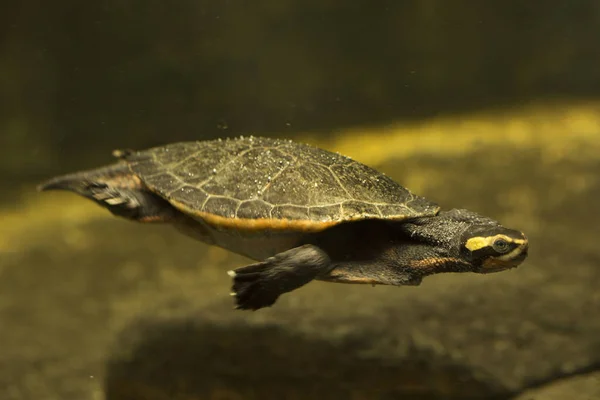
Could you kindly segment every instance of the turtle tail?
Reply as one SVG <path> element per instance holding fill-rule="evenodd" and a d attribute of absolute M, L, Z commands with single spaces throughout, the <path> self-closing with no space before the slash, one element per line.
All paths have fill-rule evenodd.
<path fill-rule="evenodd" d="M 170 222 L 177 211 L 165 200 L 152 192 L 145 186 L 137 175 L 133 174 L 126 163 L 122 162 L 108 166 L 55 177 L 37 186 L 38 191 L 61 190 L 70 191 L 91 200 L 110 211 L 114 215 L 142 222 Z"/>
<path fill-rule="evenodd" d="M 120 176 L 131 174 L 126 164 L 119 163 L 91 170 L 83 171 L 55 177 L 44 182 L 37 186 L 37 191 L 62 190 L 71 191 L 83 195 L 82 191 L 85 191 L 88 184 L 95 181 L 103 181 Z"/>

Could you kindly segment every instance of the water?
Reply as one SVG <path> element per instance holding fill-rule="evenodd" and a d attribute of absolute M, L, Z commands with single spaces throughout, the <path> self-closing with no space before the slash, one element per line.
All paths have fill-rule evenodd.
<path fill-rule="evenodd" d="M 597 398 L 600 337 L 600 255 L 598 251 L 600 212 L 600 76 L 596 64 L 600 24 L 595 1 L 541 9 L 509 2 L 464 8 L 436 1 L 386 4 L 327 2 L 316 5 L 285 0 L 248 8 L 233 2 L 183 2 L 176 5 L 103 2 L 78 7 L 68 1 L 27 8 L 16 5 L 3 15 L 6 29 L 0 85 L 7 99 L 0 112 L 0 344 L 0 399 L 37 399 L 414 399 L 527 398 L 526 390 L 537 387 L 536 399 L 550 398 L 553 391 L 565 398 Z M 290 138 L 315 144 L 367 164 L 445 208 L 469 208 L 528 233 L 530 256 L 519 269 L 490 275 L 448 274 L 426 278 L 420 287 L 374 287 L 314 282 L 281 298 L 274 307 L 253 313 L 234 311 L 227 270 L 248 264 L 248 260 L 189 239 L 167 226 L 136 224 L 114 218 L 92 203 L 66 193 L 37 193 L 34 185 L 50 176 L 111 163 L 113 148 L 141 149 L 170 142 L 243 135 Z"/>

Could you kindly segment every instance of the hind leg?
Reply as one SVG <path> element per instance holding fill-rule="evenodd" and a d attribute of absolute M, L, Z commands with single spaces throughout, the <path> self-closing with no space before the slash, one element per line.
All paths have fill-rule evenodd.
<path fill-rule="evenodd" d="M 305 245 L 278 254 L 259 263 L 240 268 L 228 272 L 233 281 L 232 291 L 236 301 L 236 308 L 256 310 L 261 308 L 270 306 L 275 303 L 278 297 L 284 293 L 292 291 L 308 283 L 317 277 L 328 273 L 333 267 L 327 254 L 319 248 L 313 245 Z"/>
<path fill-rule="evenodd" d="M 125 166 L 117 164 L 112 166 L 77 173 L 54 178 L 39 186 L 38 190 L 44 191 L 49 190 L 67 190 L 78 194 L 95 202 L 108 210 L 114 215 L 141 222 L 170 222 L 177 214 L 176 210 L 165 200 L 149 191 L 141 182 L 139 178 L 131 173 Z"/>
<path fill-rule="evenodd" d="M 169 203 L 150 192 L 142 190 L 136 189 L 114 187 L 101 183 L 93 183 L 88 185 L 86 196 L 107 209 L 114 215 L 142 222 L 170 222 L 174 216 L 175 211 Z"/>

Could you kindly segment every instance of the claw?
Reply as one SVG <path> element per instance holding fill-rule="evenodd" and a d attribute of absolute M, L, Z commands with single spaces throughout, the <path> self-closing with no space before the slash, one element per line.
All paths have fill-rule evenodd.
<path fill-rule="evenodd" d="M 249 310 L 256 310 L 272 306 L 282 294 L 292 291 L 308 283 L 324 271 L 328 271 L 331 267 L 329 257 L 317 247 L 308 245 L 285 251 L 264 261 L 228 271 L 228 275 L 233 279 L 231 291 L 238 309 Z"/>

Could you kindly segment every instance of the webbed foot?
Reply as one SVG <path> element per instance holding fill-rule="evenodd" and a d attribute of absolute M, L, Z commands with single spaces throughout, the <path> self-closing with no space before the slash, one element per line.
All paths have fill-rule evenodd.
<path fill-rule="evenodd" d="M 261 262 L 236 269 L 228 272 L 233 280 L 232 290 L 237 309 L 243 309 L 256 310 L 273 305 L 281 294 L 292 291 L 308 283 L 321 274 L 327 273 L 331 268 L 329 257 L 319 248 L 313 245 L 305 245 L 278 254 Z"/>

